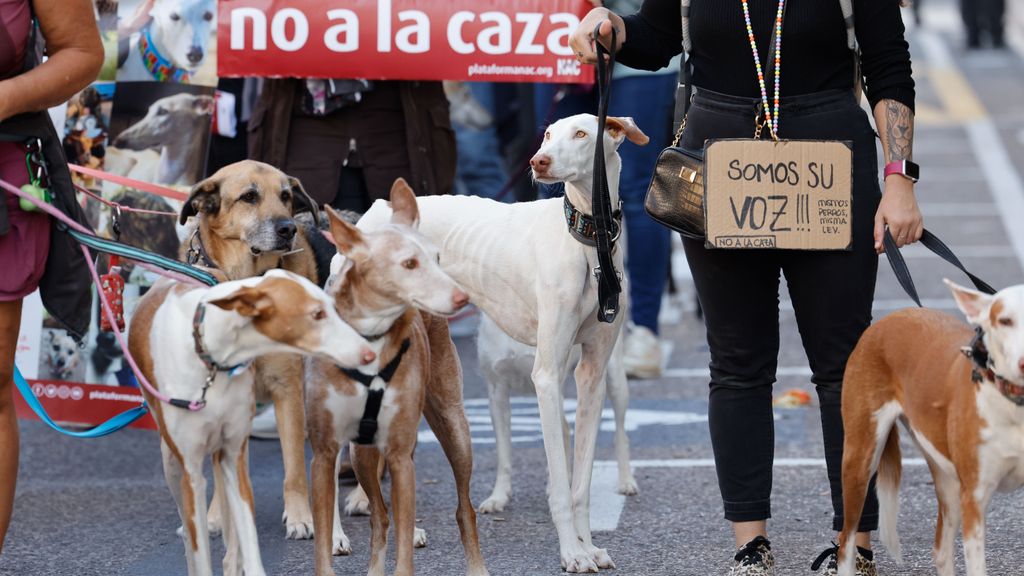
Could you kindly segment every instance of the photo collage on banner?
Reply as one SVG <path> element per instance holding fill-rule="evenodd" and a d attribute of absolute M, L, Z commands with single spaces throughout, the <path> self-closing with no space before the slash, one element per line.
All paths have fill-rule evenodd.
<path fill-rule="evenodd" d="M 93 0 L 106 58 L 98 80 L 69 100 L 64 129 L 64 151 L 70 163 L 185 192 L 204 175 L 214 111 L 217 79 L 216 0 Z M 32 342 L 23 343 L 19 351 L 19 365 L 29 379 L 134 387 L 134 380 L 113 333 L 100 331 L 99 299 L 94 293 L 92 325 L 82 348 L 39 306 L 37 297 L 27 303 L 23 326 L 43 326 L 36 334 L 39 350 L 31 351 Z M 104 200 L 153 213 L 121 212 L 118 217 L 113 208 L 82 192 L 78 197 L 96 234 L 176 259 L 185 232 L 175 219 L 182 202 L 74 173 L 76 184 Z M 119 272 L 125 283 L 124 299 L 125 319 L 129 319 L 137 300 L 159 276 L 122 261 Z M 104 254 L 98 261 L 99 274 L 108 272 L 110 261 Z"/>

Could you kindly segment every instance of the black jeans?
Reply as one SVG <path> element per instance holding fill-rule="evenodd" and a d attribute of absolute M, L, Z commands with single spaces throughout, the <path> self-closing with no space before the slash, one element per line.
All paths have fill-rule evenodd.
<path fill-rule="evenodd" d="M 1004 22 L 1005 0 L 960 0 L 961 12 L 965 25 L 970 43 L 975 44 L 979 41 L 981 34 L 986 31 L 991 37 L 991 41 L 998 46 L 1004 43 Z"/>
<path fill-rule="evenodd" d="M 843 438 L 841 391 L 846 362 L 863 331 L 870 325 L 878 259 L 873 247 L 873 223 L 880 196 L 874 130 L 850 91 L 832 91 L 783 99 L 780 117 L 780 139 L 829 139 L 854 141 L 852 251 L 731 250 L 705 248 L 703 242 L 683 238 L 685 250 L 705 316 L 711 357 L 709 422 L 717 472 L 727 520 L 737 522 L 769 519 L 774 449 L 772 386 L 775 381 L 779 347 L 779 299 L 780 273 L 785 274 L 820 405 L 826 461 L 834 512 L 834 530 L 842 527 L 843 509 L 841 477 Z M 698 90 L 692 101 L 683 138 L 684 146 L 698 148 L 709 138 L 753 138 L 754 120 L 759 101 Z M 877 503 L 872 486 L 859 527 L 865 531 L 877 529 Z"/>

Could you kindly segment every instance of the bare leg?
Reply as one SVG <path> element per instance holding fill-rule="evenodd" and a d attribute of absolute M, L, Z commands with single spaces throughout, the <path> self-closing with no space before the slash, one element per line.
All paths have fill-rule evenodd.
<path fill-rule="evenodd" d="M 0 553 L 3 549 L 3 544 L 9 524 L 12 512 L 17 478 L 19 453 L 19 436 L 14 404 L 12 380 L 15 354 L 20 326 L 22 300 L 0 302 Z"/>

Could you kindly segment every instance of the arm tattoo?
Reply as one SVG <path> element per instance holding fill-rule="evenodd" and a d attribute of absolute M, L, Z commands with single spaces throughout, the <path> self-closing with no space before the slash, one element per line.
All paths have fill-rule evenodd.
<path fill-rule="evenodd" d="M 914 121 L 913 114 L 907 106 L 894 100 L 886 100 L 882 103 L 885 107 L 886 126 L 885 131 L 886 155 L 889 162 L 893 162 L 912 159 L 912 150 L 914 130 Z"/>

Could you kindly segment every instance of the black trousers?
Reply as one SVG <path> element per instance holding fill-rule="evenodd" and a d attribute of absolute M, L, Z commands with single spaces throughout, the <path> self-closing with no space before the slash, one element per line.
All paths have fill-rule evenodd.
<path fill-rule="evenodd" d="M 1002 45 L 1004 38 L 1004 22 L 1005 0 L 960 0 L 961 12 L 970 41 L 976 42 L 985 30 L 991 35 L 992 42 L 998 45 Z"/>
<path fill-rule="evenodd" d="M 846 361 L 863 331 L 870 325 L 878 259 L 873 247 L 873 223 L 880 196 L 874 132 L 865 113 L 858 105 L 851 92 L 833 91 L 782 99 L 779 138 L 848 140 L 854 143 L 852 251 L 810 251 L 706 249 L 703 242 L 684 238 L 685 250 L 705 316 L 711 361 L 709 420 L 717 472 L 727 521 L 759 521 L 771 517 L 770 501 L 774 451 L 772 386 L 775 381 L 779 347 L 779 299 L 780 273 L 785 275 L 804 347 L 810 363 L 820 407 L 826 462 L 834 512 L 834 530 L 842 528 L 843 508 L 841 478 L 843 435 L 841 392 Z M 759 101 L 697 90 L 692 101 L 683 138 L 683 145 L 700 149 L 708 138 L 752 138 Z M 872 486 L 860 525 L 864 531 L 877 529 L 877 503 Z"/>

